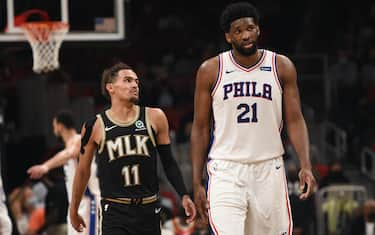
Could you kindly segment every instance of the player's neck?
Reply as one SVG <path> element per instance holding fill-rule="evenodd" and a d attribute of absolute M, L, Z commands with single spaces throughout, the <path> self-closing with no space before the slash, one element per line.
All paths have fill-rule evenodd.
<path fill-rule="evenodd" d="M 250 67 L 254 65 L 258 62 L 261 57 L 263 52 L 261 50 L 257 49 L 257 51 L 252 55 L 244 55 L 240 54 L 237 50 L 232 50 L 233 54 L 233 57 L 236 62 L 241 65 L 245 67 Z"/>
<path fill-rule="evenodd" d="M 61 134 L 61 137 L 63 140 L 65 144 L 70 140 L 76 135 L 77 135 L 77 133 L 75 129 L 68 129 L 64 130 Z"/>
<path fill-rule="evenodd" d="M 116 120 L 120 122 L 126 123 L 134 119 L 137 114 L 137 107 L 135 104 L 131 103 L 129 103 L 125 105 L 124 104 L 120 105 L 114 105 L 112 102 L 112 105 L 110 109 L 108 111 L 110 116 Z"/>

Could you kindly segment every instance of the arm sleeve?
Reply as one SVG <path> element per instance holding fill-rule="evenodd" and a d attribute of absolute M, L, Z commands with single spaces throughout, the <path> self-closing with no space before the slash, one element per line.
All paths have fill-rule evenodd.
<path fill-rule="evenodd" d="M 168 145 L 158 145 L 157 148 L 164 170 L 169 181 L 173 186 L 174 188 L 181 198 L 188 193 L 185 185 L 183 179 L 181 172 L 174 158 L 172 153 L 170 144 L 166 144 Z"/>

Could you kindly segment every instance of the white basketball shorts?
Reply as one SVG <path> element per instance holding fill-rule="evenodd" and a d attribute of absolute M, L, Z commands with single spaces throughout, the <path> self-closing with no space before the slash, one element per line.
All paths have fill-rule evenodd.
<path fill-rule="evenodd" d="M 207 197 L 209 201 L 209 221 L 213 234 L 218 235 L 292 235 L 292 219 L 290 207 L 284 166 L 282 156 L 277 158 L 255 163 L 244 163 L 222 160 L 210 160 L 207 166 L 209 177 L 207 192 Z"/>
<path fill-rule="evenodd" d="M 10 218 L 8 214 L 7 208 L 4 201 L 0 201 L 0 234 L 3 235 L 11 235 L 12 233 L 12 224 Z"/>

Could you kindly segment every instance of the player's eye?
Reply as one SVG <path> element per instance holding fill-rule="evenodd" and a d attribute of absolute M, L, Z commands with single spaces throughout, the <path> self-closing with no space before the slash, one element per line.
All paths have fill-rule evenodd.
<path fill-rule="evenodd" d="M 250 26 L 246 29 L 249 31 L 254 31 L 256 28 L 257 27 L 251 26 Z"/>

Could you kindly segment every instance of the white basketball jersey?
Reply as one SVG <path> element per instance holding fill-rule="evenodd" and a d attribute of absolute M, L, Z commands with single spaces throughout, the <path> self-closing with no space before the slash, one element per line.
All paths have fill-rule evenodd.
<path fill-rule="evenodd" d="M 68 195 L 68 200 L 70 204 L 71 201 L 73 187 L 73 183 L 76 169 L 78 165 L 78 163 L 77 159 L 73 158 L 74 159 L 70 159 L 64 164 L 65 182 Z M 93 159 L 91 166 L 91 172 L 87 187 L 90 191 L 90 193 L 94 195 L 96 197 L 100 197 L 100 191 L 99 184 L 97 176 L 97 165 L 95 161 Z"/>
<path fill-rule="evenodd" d="M 217 79 L 212 91 L 212 104 L 214 123 L 213 141 L 208 158 L 236 161 L 241 162 L 256 162 L 274 158 L 283 154 L 284 150 L 280 134 L 282 127 L 282 89 L 277 75 L 276 62 L 276 53 L 267 50 L 263 50 L 262 56 L 256 64 L 249 68 L 246 68 L 236 63 L 230 50 L 219 55 L 219 70 Z"/>
<path fill-rule="evenodd" d="M 63 165 L 65 176 L 65 180 L 66 188 L 68 196 L 68 202 L 70 203 L 71 201 L 73 184 L 75 172 L 77 167 L 78 163 L 77 159 L 73 158 L 71 158 Z"/>
<path fill-rule="evenodd" d="M 91 166 L 91 172 L 86 191 L 82 198 L 78 211 L 79 214 L 84 218 L 87 228 L 82 232 L 78 232 L 71 226 L 69 214 L 67 220 L 68 227 L 67 228 L 67 235 L 97 235 L 98 231 L 97 227 L 98 225 L 96 215 L 96 211 L 100 201 L 100 193 L 99 182 L 97 176 L 97 164 L 93 159 Z M 65 182 L 68 195 L 68 201 L 70 204 L 72 196 L 73 184 L 76 169 L 78 165 L 78 160 L 75 158 L 68 160 L 64 165 L 65 178 Z"/>

